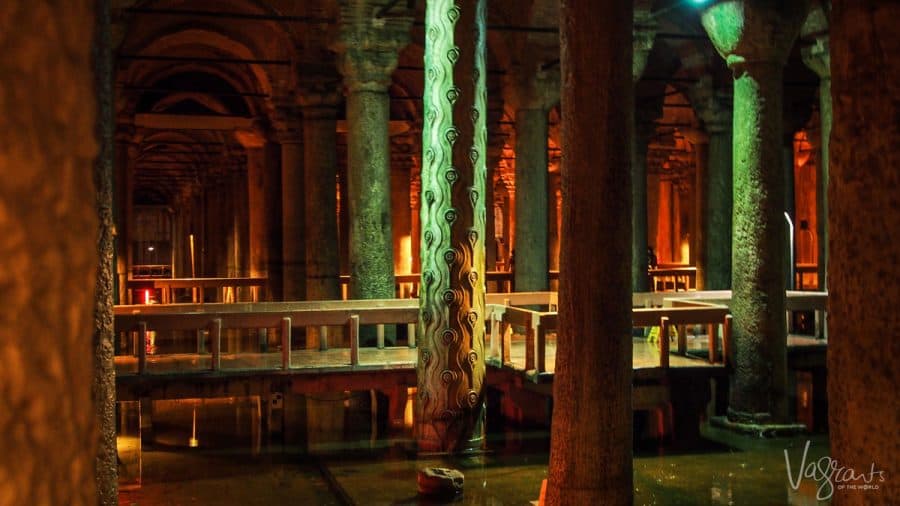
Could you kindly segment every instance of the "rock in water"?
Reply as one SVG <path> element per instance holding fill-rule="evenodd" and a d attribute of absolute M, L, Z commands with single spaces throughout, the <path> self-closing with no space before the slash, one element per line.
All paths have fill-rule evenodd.
<path fill-rule="evenodd" d="M 463 473 L 457 470 L 447 468 L 431 467 L 418 470 L 417 477 L 418 493 L 425 496 L 440 497 L 445 497 L 454 496 L 463 492 L 464 481 L 464 477 Z"/>

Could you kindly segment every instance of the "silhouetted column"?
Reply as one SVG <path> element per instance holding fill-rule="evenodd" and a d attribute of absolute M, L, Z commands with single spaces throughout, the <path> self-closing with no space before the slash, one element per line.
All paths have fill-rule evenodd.
<path fill-rule="evenodd" d="M 517 239 L 515 258 L 515 291 L 548 291 L 548 212 L 548 114 L 551 107 L 559 100 L 559 76 L 557 71 L 540 71 L 536 67 L 518 69 L 510 86 L 510 105 L 515 109 L 516 195 L 516 206 L 515 235 Z"/>
<path fill-rule="evenodd" d="M 562 79 L 561 117 L 565 120 L 562 136 L 563 241 L 560 262 L 559 335 L 555 369 L 551 445 L 546 504 L 584 504 L 631 505 L 633 498 L 632 443 L 631 236 L 631 191 L 631 171 L 630 128 L 623 128 L 631 114 L 633 87 L 630 75 L 632 64 L 632 3 L 615 0 L 562 0 L 560 6 L 561 71 Z"/>
<path fill-rule="evenodd" d="M 343 75 L 346 92 L 346 102 L 348 165 L 350 291 L 351 299 L 393 298 L 395 294 L 391 215 L 390 208 L 390 149 L 388 138 L 390 114 L 388 88 L 391 82 L 391 75 L 397 64 L 398 51 L 408 44 L 411 18 L 395 15 L 379 18 L 373 17 L 374 5 L 363 0 L 350 0 L 341 2 L 340 40 L 337 48 L 339 52 L 339 69 Z"/>
<path fill-rule="evenodd" d="M 900 380 L 897 358 L 900 354 L 900 317 L 897 309 L 896 282 L 900 277 L 900 243 L 896 234 L 900 227 L 900 214 L 896 208 L 900 183 L 900 128 L 896 119 L 900 113 L 900 65 L 897 58 L 898 44 L 896 20 L 900 18 L 900 4 L 892 1 L 868 0 L 832 0 L 831 63 L 834 98 L 834 141 L 830 147 L 828 275 L 830 338 L 827 358 L 830 455 L 840 467 L 843 487 L 836 487 L 833 504 L 856 506 L 895 504 L 900 496 L 900 449 L 896 432 L 900 402 L 897 391 Z M 870 480 L 846 481 L 851 469 Z M 879 486 L 877 490 L 852 489 L 866 484 Z"/>
<path fill-rule="evenodd" d="M 703 11 L 702 23 L 717 50 L 725 59 L 734 74 L 734 212 L 734 231 L 732 260 L 733 282 L 732 312 L 734 316 L 734 373 L 731 384 L 728 420 L 737 423 L 768 423 L 787 420 L 786 344 L 784 266 L 785 237 L 783 167 L 780 150 L 782 135 L 782 70 L 806 12 L 805 1 L 790 1 L 777 4 L 760 0 L 746 0 L 714 4 Z"/>
<path fill-rule="evenodd" d="M 487 99 L 486 94 L 486 0 L 433 0 L 426 4 L 426 33 L 425 66 L 422 185 L 422 270 L 419 317 L 417 331 L 419 338 L 416 436 L 419 451 L 457 453 L 483 444 L 485 358 L 484 353 L 485 314 L 485 200 Z"/>
<path fill-rule="evenodd" d="M 339 275 L 339 264 L 337 218 L 336 109 L 339 99 L 336 93 L 322 90 L 305 90 L 300 99 L 302 107 L 303 125 L 305 186 L 308 190 L 305 196 L 305 220 L 306 296 L 307 300 L 337 300 L 341 298 Z"/>
<path fill-rule="evenodd" d="M 821 150 L 817 166 L 816 184 L 818 271 L 818 290 L 825 290 L 827 286 L 828 234 L 828 202 L 827 193 L 829 177 L 829 148 L 832 126 L 831 68 L 828 29 L 828 21 L 821 7 L 812 9 L 805 22 L 802 30 L 805 38 L 813 38 L 813 43 L 801 49 L 804 63 L 819 76 L 819 109 Z"/>
<path fill-rule="evenodd" d="M 646 166 L 647 144 L 653 132 L 651 124 L 637 125 L 638 113 L 633 106 L 629 121 L 632 129 L 632 221 L 632 291 L 637 292 L 649 292 L 648 261 L 648 224 L 647 201 L 647 171 Z M 657 27 L 650 11 L 634 10 L 632 81 L 634 85 L 638 82 L 644 71 L 650 53 L 652 49 Z"/>
<path fill-rule="evenodd" d="M 691 99 L 695 112 L 703 122 L 708 138 L 706 174 L 702 191 L 705 197 L 703 224 L 704 250 L 702 254 L 705 264 L 702 276 L 702 282 L 705 290 L 731 290 L 732 236 L 733 189 L 732 168 L 732 108 L 730 95 L 726 91 L 713 89 L 711 80 L 702 80 L 696 87 L 692 88 Z"/>
<path fill-rule="evenodd" d="M 306 251 L 304 231 L 305 225 L 305 181 L 303 161 L 304 157 L 301 127 L 298 113 L 292 109 L 281 110 L 283 124 L 278 132 L 281 149 L 282 242 L 283 287 L 282 298 L 286 301 L 297 301 L 306 299 Z"/>

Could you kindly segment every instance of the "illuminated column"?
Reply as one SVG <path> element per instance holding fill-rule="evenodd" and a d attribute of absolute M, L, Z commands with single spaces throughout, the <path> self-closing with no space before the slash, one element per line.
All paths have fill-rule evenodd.
<path fill-rule="evenodd" d="M 705 196 L 705 202 L 702 221 L 704 241 L 702 283 L 705 290 L 731 290 L 733 185 L 732 174 L 732 109 L 730 93 L 712 88 L 711 80 L 705 79 L 691 90 L 691 101 L 695 112 L 703 122 L 708 138 L 706 172 L 702 192 Z M 700 272 L 697 280 L 701 279 Z"/>
<path fill-rule="evenodd" d="M 413 171 L 410 178 L 410 190 L 409 192 L 411 245 L 412 259 L 412 271 L 415 273 L 421 273 L 421 223 L 420 219 L 421 203 L 421 168 Z"/>
<path fill-rule="evenodd" d="M 270 301 L 283 300 L 282 259 L 282 218 L 281 147 L 279 143 L 270 140 L 264 145 L 263 190 L 264 200 L 263 205 L 266 247 L 265 256 L 267 281 L 266 300 Z"/>
<path fill-rule="evenodd" d="M 548 222 L 549 230 L 549 251 L 548 266 L 550 270 L 559 270 L 560 229 L 559 225 L 561 221 L 560 216 L 561 209 L 560 204 L 561 182 L 558 170 L 549 175 L 548 196 L 549 218 Z"/>
<path fill-rule="evenodd" d="M 806 5 L 802 0 L 777 3 L 747 0 L 718 3 L 703 10 L 702 23 L 717 50 L 725 59 L 734 74 L 734 160 L 733 164 L 734 228 L 732 261 L 733 283 L 732 311 L 734 318 L 734 373 L 731 384 L 728 418 L 731 422 L 752 424 L 785 421 L 787 417 L 786 336 L 783 250 L 786 246 L 786 227 L 783 212 L 784 199 L 783 170 L 780 149 L 782 134 L 782 70 L 805 14 Z"/>
<path fill-rule="evenodd" d="M 397 64 L 398 52 L 408 44 L 411 18 L 400 16 L 377 18 L 372 17 L 374 6 L 363 0 L 349 0 L 341 2 L 340 40 L 336 48 L 339 52 L 339 68 L 343 75 L 346 92 L 346 103 L 348 164 L 350 299 L 394 298 L 395 294 L 390 197 L 390 149 L 388 137 L 390 114 L 388 88 L 391 82 L 391 75 Z"/>
<path fill-rule="evenodd" d="M 481 444 L 484 412 L 485 252 L 486 98 L 486 0 L 434 0 L 426 3 L 426 28 L 422 187 L 422 276 L 420 297 L 417 418 L 418 451 L 455 453 Z"/>
<path fill-rule="evenodd" d="M 856 506 L 869 505 L 884 506 L 895 504 L 900 493 L 900 454 L 895 430 L 900 406 L 900 369 L 895 361 L 900 354 L 900 318 L 897 311 L 896 280 L 900 279 L 900 245 L 896 233 L 900 228 L 897 200 L 900 185 L 898 131 L 900 69 L 897 59 L 897 21 L 900 17 L 900 3 L 875 0 L 832 0 L 830 30 L 835 141 L 830 147 L 828 274 L 829 304 L 829 329 L 833 338 L 828 341 L 827 367 L 830 453 L 835 466 L 841 466 L 841 487 L 836 487 L 833 504 Z M 847 478 L 852 474 L 874 478 L 869 480 Z"/>
<path fill-rule="evenodd" d="M 816 188 L 818 269 L 818 290 L 825 290 L 827 286 L 828 236 L 828 203 L 827 192 L 829 176 L 829 147 L 832 125 L 831 68 L 828 29 L 828 22 L 821 8 L 817 7 L 810 12 L 803 27 L 804 38 L 813 38 L 813 44 L 803 47 L 801 51 L 804 63 L 819 76 L 819 107 L 821 152 L 817 166 Z"/>
<path fill-rule="evenodd" d="M 278 135 L 281 148 L 282 241 L 282 272 L 283 286 L 282 299 L 286 301 L 295 301 L 306 300 L 306 252 L 304 232 L 305 224 L 305 195 L 304 156 L 300 121 L 297 111 L 286 108 L 280 110 L 282 123 L 279 128 Z"/>
<path fill-rule="evenodd" d="M 629 73 L 632 66 L 631 43 L 632 2 L 613 0 L 562 0 L 560 7 L 561 70 L 562 80 L 561 116 L 565 121 L 562 136 L 563 241 L 560 261 L 559 328 L 554 385 L 554 398 L 546 505 L 582 504 L 631 505 L 633 500 L 632 440 L 631 237 L 631 129 L 625 126 L 631 113 L 633 86 Z"/>
<path fill-rule="evenodd" d="M 636 125 L 637 112 L 633 107 L 629 120 L 632 131 L 632 220 L 632 291 L 637 292 L 649 292 L 648 260 L 647 170 L 646 166 L 647 144 L 653 132 L 651 124 Z M 634 13 L 633 41 L 632 83 L 636 85 L 644 71 L 649 54 L 652 49 L 657 27 L 649 11 L 637 10 Z"/>
<path fill-rule="evenodd" d="M 514 74 L 513 81 L 509 86 L 510 94 L 509 101 L 515 110 L 516 196 L 515 222 L 517 242 L 515 250 L 515 291 L 548 291 L 548 220 L 548 115 L 550 108 L 559 100 L 559 71 L 541 71 L 529 69 L 519 69 L 518 75 Z"/>
<path fill-rule="evenodd" d="M 302 107 L 304 160 L 305 216 L 306 300 L 339 300 L 341 296 L 340 288 L 337 220 L 336 113 L 339 97 L 335 91 L 315 90 L 306 89 L 299 98 Z"/>
<path fill-rule="evenodd" d="M 267 249 L 266 220 L 264 204 L 266 196 L 264 192 L 264 172 L 266 167 L 265 152 L 265 139 L 260 133 L 249 131 L 241 131 L 234 134 L 244 148 L 247 156 L 247 194 L 249 257 L 249 276 L 254 277 L 261 277 L 266 276 L 266 253 Z"/>
<path fill-rule="evenodd" d="M 498 142 L 491 142 L 488 146 L 487 153 L 485 184 L 485 209 L 486 213 L 485 222 L 485 266 L 486 271 L 495 271 L 498 258 L 498 246 L 496 237 L 495 216 L 495 206 L 494 177 L 495 171 L 498 171 L 503 152 L 503 141 Z"/>

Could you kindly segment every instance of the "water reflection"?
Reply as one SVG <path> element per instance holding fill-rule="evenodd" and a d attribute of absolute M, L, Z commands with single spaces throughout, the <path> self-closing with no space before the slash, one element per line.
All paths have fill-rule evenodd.
<path fill-rule="evenodd" d="M 508 427 L 488 433 L 487 453 L 460 459 L 416 459 L 412 444 L 411 407 L 408 403 L 400 412 L 403 424 L 392 420 L 387 397 L 373 391 L 303 395 L 286 394 L 264 398 L 259 396 L 159 401 L 148 403 L 120 403 L 120 476 L 138 489 L 122 491 L 124 504 L 271 504 L 300 502 L 311 504 L 442 504 L 416 497 L 416 470 L 428 466 L 459 468 L 466 476 L 465 492 L 454 504 L 528 504 L 538 498 L 541 483 L 547 476 L 549 432 Z M 635 504 L 694 505 L 770 504 L 816 505 L 816 481 L 804 480 L 795 491 L 788 482 L 783 451 L 787 449 L 793 462 L 800 460 L 806 439 L 811 439 L 809 461 L 828 454 L 827 436 L 759 440 L 704 427 L 702 446 L 685 452 L 673 452 L 653 445 L 637 450 L 634 461 Z"/>

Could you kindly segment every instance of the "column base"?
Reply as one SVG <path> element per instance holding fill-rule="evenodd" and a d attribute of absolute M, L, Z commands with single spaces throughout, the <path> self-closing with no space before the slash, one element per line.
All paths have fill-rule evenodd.
<path fill-rule="evenodd" d="M 757 422 L 745 420 L 732 420 L 724 416 L 716 416 L 710 418 L 710 424 L 715 427 L 722 428 L 737 433 L 755 436 L 761 438 L 789 437 L 807 433 L 807 427 L 802 424 L 787 423 L 785 424 L 779 424 L 768 422 Z"/>

